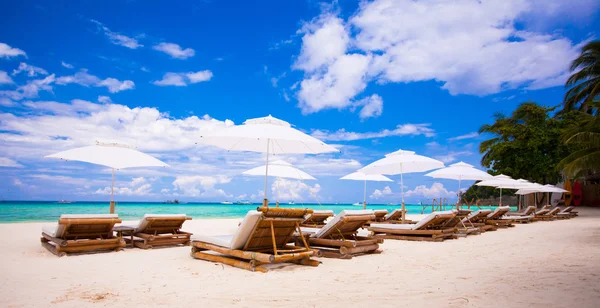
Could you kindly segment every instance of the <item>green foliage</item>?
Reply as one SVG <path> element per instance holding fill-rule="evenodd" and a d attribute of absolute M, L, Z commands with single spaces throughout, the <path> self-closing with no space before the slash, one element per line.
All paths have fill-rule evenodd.
<path fill-rule="evenodd" d="M 589 174 L 596 174 L 600 172 L 600 117 L 588 115 L 584 115 L 583 118 L 574 125 L 565 130 L 563 137 L 565 144 L 574 144 L 578 148 L 561 161 L 559 167 L 562 168 L 566 175 L 572 177 L 576 177 Z M 596 106 L 599 105 L 596 101 Z"/>
<path fill-rule="evenodd" d="M 575 123 L 581 117 L 581 113 L 575 112 L 568 112 L 557 117 L 552 117 L 548 115 L 555 109 L 538 105 L 533 102 L 527 102 L 522 104 L 508 117 L 501 114 L 496 115 L 496 122 L 490 125 L 483 125 L 480 129 L 480 134 L 491 134 L 492 138 L 480 143 L 480 151 L 483 155 L 481 164 L 490 169 L 493 174 L 505 174 L 517 179 L 521 178 L 540 183 L 555 183 L 561 180 L 561 176 L 557 167 L 558 163 L 569 154 L 572 149 L 572 145 L 561 142 L 561 138 L 566 128 Z"/>
<path fill-rule="evenodd" d="M 594 115 L 598 115 L 598 105 L 592 103 L 600 99 L 600 41 L 596 40 L 588 43 L 582 49 L 580 56 L 573 61 L 571 65 L 571 71 L 574 72 L 567 81 L 566 86 L 570 88 L 565 95 L 563 111 L 579 110 Z"/>

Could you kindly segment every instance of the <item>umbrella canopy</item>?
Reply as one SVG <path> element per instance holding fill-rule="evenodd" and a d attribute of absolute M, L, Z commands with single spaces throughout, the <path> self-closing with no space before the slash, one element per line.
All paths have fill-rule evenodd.
<path fill-rule="evenodd" d="M 345 180 L 349 180 L 364 181 L 364 197 L 363 208 L 366 209 L 366 182 L 369 181 L 383 181 L 392 182 L 394 181 L 380 174 L 367 174 L 360 172 L 355 172 L 350 174 L 349 174 L 339 179 Z"/>
<path fill-rule="evenodd" d="M 253 152 L 266 153 L 265 181 L 264 190 L 264 199 L 263 204 L 268 207 L 267 191 L 269 167 L 268 159 L 270 154 L 314 154 L 334 152 L 339 152 L 337 149 L 315 138 L 295 129 L 287 122 L 273 117 L 270 115 L 266 117 L 250 119 L 246 120 L 243 125 L 233 126 L 224 129 L 210 134 L 200 136 L 200 143 L 216 146 L 231 151 L 249 151 Z"/>
<path fill-rule="evenodd" d="M 288 178 L 302 180 L 316 180 L 314 177 L 301 170 L 294 167 L 289 163 L 282 160 L 277 161 L 269 162 L 269 172 L 268 176 L 278 177 L 283 178 Z M 263 165 L 243 172 L 242 174 L 246 175 L 257 176 L 265 176 L 267 166 Z"/>
<path fill-rule="evenodd" d="M 411 151 L 398 150 L 392 153 L 386 154 L 385 157 L 366 166 L 358 171 L 368 174 L 380 174 L 391 175 L 400 174 L 401 178 L 400 186 L 401 184 L 402 208 L 403 212 L 402 221 L 404 221 L 404 212 L 405 207 L 404 203 L 403 180 L 403 174 L 408 173 L 423 172 L 438 168 L 443 168 L 444 164 L 440 161 L 424 156 L 415 154 L 415 152 Z"/>
<path fill-rule="evenodd" d="M 501 174 L 496 176 L 488 180 L 484 180 L 474 185 L 481 186 L 485 186 L 499 188 L 500 190 L 500 205 L 502 205 L 502 188 L 514 189 L 518 189 L 523 188 L 528 186 L 530 184 L 520 182 L 511 178 L 511 177 Z"/>
<path fill-rule="evenodd" d="M 448 167 L 436 170 L 425 175 L 435 178 L 451 179 L 459 181 L 458 188 L 458 195 L 457 207 L 460 202 L 460 198 L 461 180 L 484 180 L 494 178 L 489 174 L 481 170 L 475 168 L 471 165 L 461 161 L 461 162 L 453 164 Z"/>
<path fill-rule="evenodd" d="M 139 167 L 167 167 L 169 165 L 149 155 L 136 150 L 124 145 L 116 143 L 102 143 L 97 141 L 96 145 L 72 149 L 45 156 L 45 158 L 55 158 L 70 161 L 78 161 L 90 163 L 110 167 L 112 170 L 112 184 L 111 191 L 110 214 L 114 213 L 114 173 L 115 169 L 121 169 Z"/>

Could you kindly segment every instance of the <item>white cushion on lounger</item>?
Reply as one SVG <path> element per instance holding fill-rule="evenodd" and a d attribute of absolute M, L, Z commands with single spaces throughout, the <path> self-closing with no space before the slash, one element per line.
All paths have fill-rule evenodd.
<path fill-rule="evenodd" d="M 447 211 L 443 211 L 435 212 L 431 213 L 424 218 L 416 224 L 372 224 L 369 226 L 376 228 L 381 228 L 393 230 L 417 230 L 432 220 L 436 218 L 437 215 L 444 214 L 452 214 L 456 213 L 456 210 L 449 210 Z"/>
<path fill-rule="evenodd" d="M 510 207 L 508 206 L 500 206 L 496 208 L 495 211 L 489 214 L 488 213 L 488 218 L 490 218 L 497 214 L 498 212 L 503 211 L 507 211 L 507 213 L 510 209 Z"/>
<path fill-rule="evenodd" d="M 313 210 L 313 213 L 312 213 L 305 215 L 305 220 L 307 220 L 314 214 L 329 214 L 333 216 L 334 215 L 334 211 L 332 210 Z"/>
<path fill-rule="evenodd" d="M 386 215 L 385 215 L 384 219 L 387 220 L 391 217 L 395 215 L 396 215 L 397 212 L 401 212 L 401 209 L 394 209 L 394 210 Z"/>
<path fill-rule="evenodd" d="M 344 210 L 341 212 L 332 219 L 316 233 L 312 234 L 311 237 L 319 238 L 320 237 L 327 233 L 332 228 L 343 218 L 346 216 L 353 216 L 370 215 L 374 215 L 374 214 L 373 210 Z"/>
<path fill-rule="evenodd" d="M 523 220 L 533 218 L 533 215 L 528 215 L 530 216 L 504 216 L 499 219 L 503 220 Z"/>
<path fill-rule="evenodd" d="M 370 227 L 374 228 L 378 228 L 394 230 L 413 230 L 415 224 L 392 224 L 388 223 L 386 224 L 370 224 Z"/>
<path fill-rule="evenodd" d="M 107 218 L 118 218 L 118 214 L 62 214 L 59 219 L 86 219 Z M 51 236 L 60 238 L 63 234 L 65 230 L 65 225 L 61 224 L 57 224 L 56 226 L 43 226 L 42 229 L 43 232 Z"/>
<path fill-rule="evenodd" d="M 301 232 L 302 230 L 303 234 L 310 234 L 319 232 L 322 229 L 320 228 L 305 227 L 301 227 Z"/>
<path fill-rule="evenodd" d="M 374 212 L 375 214 L 380 213 L 387 213 L 385 214 L 389 213 L 388 210 L 384 209 L 380 210 L 374 210 Z"/>
<path fill-rule="evenodd" d="M 208 243 L 220 246 L 231 249 L 242 249 L 245 245 L 259 220 L 262 216 L 262 212 L 251 210 L 246 215 L 243 220 L 234 234 L 230 235 L 205 236 L 199 235 L 193 235 L 192 238 L 195 241 L 199 241 Z"/>
<path fill-rule="evenodd" d="M 446 211 L 431 212 L 429 215 L 422 219 L 416 224 L 414 225 L 413 230 L 417 230 L 419 229 L 427 223 L 428 223 L 435 218 L 436 218 L 437 215 L 448 214 L 454 214 L 458 211 L 454 210 L 450 210 Z"/>
<path fill-rule="evenodd" d="M 146 218 L 172 218 L 170 217 L 180 218 L 178 217 L 185 218 L 187 214 L 145 214 L 142 219 L 138 222 L 137 226 L 129 226 L 135 228 L 135 232 L 142 232 L 147 226 L 149 222 Z"/>

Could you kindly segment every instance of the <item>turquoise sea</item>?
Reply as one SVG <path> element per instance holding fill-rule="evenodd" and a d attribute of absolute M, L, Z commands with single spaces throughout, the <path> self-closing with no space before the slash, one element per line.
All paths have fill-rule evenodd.
<path fill-rule="evenodd" d="M 182 213 L 195 218 L 237 218 L 242 217 L 250 210 L 255 209 L 261 204 L 231 205 L 226 205 L 218 203 L 203 203 L 169 204 L 146 202 L 118 202 L 115 211 L 122 220 L 137 220 L 147 213 Z M 109 202 L 75 202 L 68 204 L 61 204 L 54 202 L 6 201 L 1 201 L 0 206 L 0 223 L 44 221 L 56 221 L 61 214 L 88 214 L 109 213 Z M 299 204 L 293 205 L 279 205 L 283 207 L 309 208 L 321 210 L 333 210 L 336 214 L 345 209 L 362 209 L 362 206 L 355 206 L 351 204 Z M 409 214 L 431 213 L 431 206 L 424 208 L 420 205 L 406 205 Z M 386 209 L 390 211 L 399 207 L 399 205 L 367 205 L 368 209 Z M 450 205 L 446 209 L 451 209 Z"/>

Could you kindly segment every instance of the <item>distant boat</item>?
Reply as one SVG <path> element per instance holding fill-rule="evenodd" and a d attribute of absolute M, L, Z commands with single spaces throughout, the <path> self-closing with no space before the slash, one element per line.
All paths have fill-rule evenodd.
<path fill-rule="evenodd" d="M 288 202 L 289 205 L 295 205 L 295 202 L 293 201 Z"/>
<path fill-rule="evenodd" d="M 236 204 L 241 205 L 247 205 L 251 204 L 251 202 L 247 200 L 239 200 L 241 201 L 237 201 Z"/>
<path fill-rule="evenodd" d="M 63 204 L 68 204 L 73 203 L 73 201 L 67 200 L 60 200 L 56 203 Z"/>
<path fill-rule="evenodd" d="M 357 202 L 352 204 L 354 206 L 360 206 L 364 204 L 361 202 Z"/>
<path fill-rule="evenodd" d="M 176 200 L 167 200 L 160 203 L 164 204 L 178 204 L 180 203 L 179 200 L 175 199 Z"/>
<path fill-rule="evenodd" d="M 228 201 L 225 201 L 223 202 L 220 203 L 224 205 L 229 205 L 234 204 L 232 202 Z"/>

